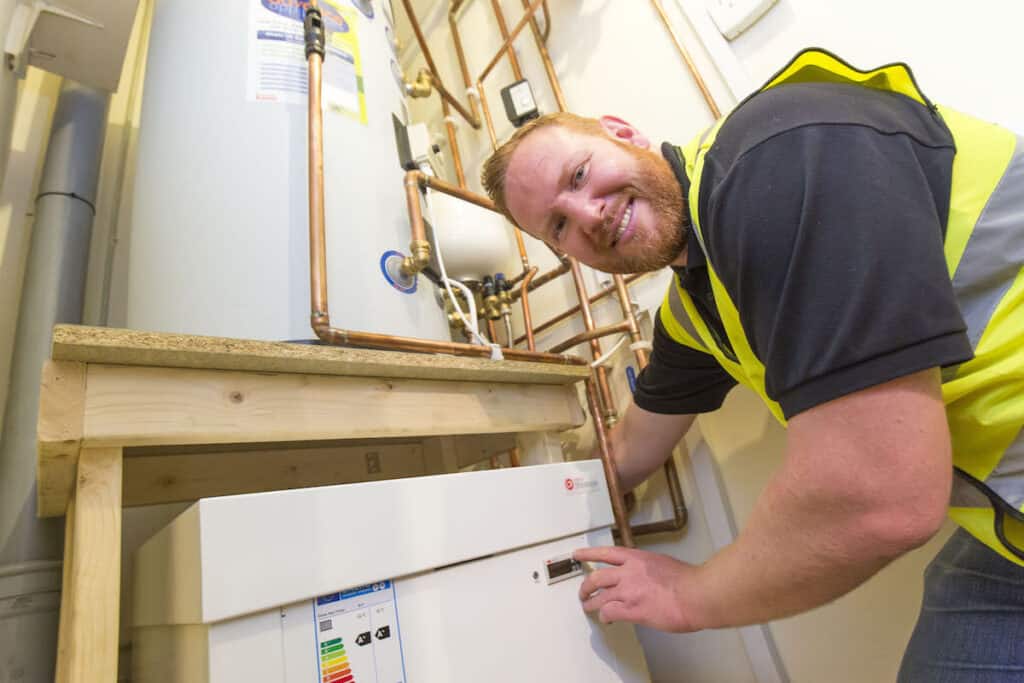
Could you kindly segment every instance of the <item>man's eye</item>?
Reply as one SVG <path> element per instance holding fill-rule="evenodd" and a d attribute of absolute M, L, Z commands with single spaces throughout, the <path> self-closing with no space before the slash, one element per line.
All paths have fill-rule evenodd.
<path fill-rule="evenodd" d="M 566 221 L 565 217 L 560 217 L 557 221 L 553 229 L 552 234 L 555 241 L 560 241 L 563 232 L 565 227 Z"/>
<path fill-rule="evenodd" d="M 582 183 L 586 177 L 588 166 L 586 163 L 579 165 L 573 177 L 572 185 L 573 189 L 577 189 Z"/>

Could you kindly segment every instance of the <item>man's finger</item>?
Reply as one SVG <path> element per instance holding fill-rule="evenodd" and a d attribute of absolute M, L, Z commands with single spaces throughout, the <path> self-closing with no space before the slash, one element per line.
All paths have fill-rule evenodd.
<path fill-rule="evenodd" d="M 621 565 L 627 560 L 631 552 L 630 549 L 614 546 L 608 546 L 604 547 L 596 547 L 584 548 L 576 550 L 573 555 L 576 560 L 580 562 L 599 562 L 612 565 Z"/>
<path fill-rule="evenodd" d="M 629 616 L 628 610 L 624 603 L 620 601 L 608 601 L 601 609 L 599 613 L 599 620 L 605 624 L 617 623 L 622 621 L 631 622 L 632 620 Z"/>
<path fill-rule="evenodd" d="M 600 589 L 607 589 L 613 587 L 618 584 L 619 578 L 615 569 L 607 568 L 596 570 L 588 574 L 582 583 L 579 590 L 579 596 L 581 600 L 585 600 L 592 594 Z"/>
<path fill-rule="evenodd" d="M 610 602 L 615 602 L 621 599 L 616 595 L 616 591 L 609 589 L 600 591 L 584 601 L 583 600 L 582 607 L 585 612 L 591 613 L 600 610 Z"/>

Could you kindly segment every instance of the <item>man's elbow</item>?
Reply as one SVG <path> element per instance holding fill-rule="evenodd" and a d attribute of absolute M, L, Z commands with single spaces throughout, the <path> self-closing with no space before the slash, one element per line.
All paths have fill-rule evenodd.
<path fill-rule="evenodd" d="M 930 490 L 909 492 L 901 499 L 867 513 L 861 521 L 865 536 L 882 557 L 895 558 L 927 543 L 942 527 L 947 516 L 949 496 L 948 486 L 939 485 Z"/>

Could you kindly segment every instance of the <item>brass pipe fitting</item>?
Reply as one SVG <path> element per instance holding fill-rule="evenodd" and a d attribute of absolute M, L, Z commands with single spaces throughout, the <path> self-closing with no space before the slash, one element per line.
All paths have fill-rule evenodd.
<path fill-rule="evenodd" d="M 425 98 L 430 96 L 433 92 L 433 78 L 430 72 L 426 69 L 421 69 L 418 73 L 415 81 L 411 82 L 407 80 L 404 81 L 405 91 L 408 96 L 414 98 Z"/>
<path fill-rule="evenodd" d="M 406 257 L 403 261 L 401 267 L 401 273 L 405 276 L 411 277 L 416 275 L 429 266 L 431 258 L 431 250 L 429 242 L 425 241 L 415 240 L 410 244 L 411 255 Z"/>

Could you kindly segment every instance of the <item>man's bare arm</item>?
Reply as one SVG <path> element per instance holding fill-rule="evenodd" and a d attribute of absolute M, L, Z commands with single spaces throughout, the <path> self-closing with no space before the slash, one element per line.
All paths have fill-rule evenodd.
<path fill-rule="evenodd" d="M 863 582 L 894 558 L 928 540 L 944 522 L 952 479 L 951 446 L 937 368 L 868 388 L 808 410 L 790 421 L 785 461 L 766 486 L 739 538 L 701 566 L 692 566 L 660 555 L 621 548 L 594 548 L 576 552 L 579 559 L 613 564 L 592 573 L 580 588 L 586 610 L 599 612 L 603 621 L 631 621 L 666 630 L 686 631 L 761 623 L 811 609 L 835 599 Z"/>
<path fill-rule="evenodd" d="M 609 444 L 624 490 L 629 491 L 641 483 L 662 465 L 671 455 L 673 450 L 695 420 L 696 415 L 669 415 L 650 412 L 631 403 L 623 418 L 609 433 Z"/>

